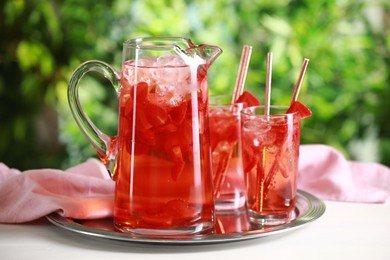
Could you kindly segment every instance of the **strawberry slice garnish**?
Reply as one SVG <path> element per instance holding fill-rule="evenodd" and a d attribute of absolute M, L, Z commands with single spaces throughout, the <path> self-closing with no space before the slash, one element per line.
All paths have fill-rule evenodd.
<path fill-rule="evenodd" d="M 312 111 L 307 107 L 305 105 L 298 101 L 296 101 L 292 103 L 287 112 L 288 113 L 298 113 L 302 120 L 303 119 L 309 117 L 312 115 Z"/>
<path fill-rule="evenodd" d="M 237 103 L 244 103 L 244 107 L 256 106 L 260 106 L 261 103 L 260 102 L 252 93 L 248 91 L 244 91 L 242 95 L 240 95 L 238 99 L 234 102 Z"/>

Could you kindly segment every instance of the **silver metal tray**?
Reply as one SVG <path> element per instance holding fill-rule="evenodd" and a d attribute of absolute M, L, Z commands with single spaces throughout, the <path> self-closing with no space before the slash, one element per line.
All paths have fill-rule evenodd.
<path fill-rule="evenodd" d="M 255 227 L 250 225 L 245 210 L 234 212 L 217 213 L 216 217 L 215 230 L 213 234 L 209 234 L 185 236 L 176 236 L 154 237 L 137 235 L 115 231 L 112 218 L 88 220 L 79 220 L 63 217 L 54 213 L 47 216 L 48 220 L 55 225 L 64 229 L 85 235 L 94 237 L 132 242 L 154 244 L 213 244 L 239 241 L 257 238 L 279 234 L 297 229 L 321 217 L 326 209 L 325 203 L 306 191 L 298 190 L 294 219 L 289 223 L 276 226 Z"/>

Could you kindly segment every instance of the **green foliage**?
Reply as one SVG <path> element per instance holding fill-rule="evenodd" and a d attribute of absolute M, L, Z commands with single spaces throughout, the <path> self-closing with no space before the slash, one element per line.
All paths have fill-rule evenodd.
<path fill-rule="evenodd" d="M 81 133 L 70 114 L 66 94 L 67 83 L 73 70 L 84 61 L 91 59 L 100 59 L 120 69 L 122 41 L 131 38 L 154 35 L 187 36 L 197 43 L 206 43 L 220 46 L 224 51 L 211 68 L 209 76 L 210 94 L 232 93 L 243 44 L 253 45 L 252 57 L 245 87 L 253 92 L 262 100 L 264 95 L 266 54 L 269 50 L 274 53 L 271 104 L 288 104 L 304 57 L 310 58 L 310 63 L 299 99 L 313 109 L 313 117 L 304 121 L 302 132 L 302 143 L 322 143 L 332 145 L 342 151 L 350 159 L 377 161 L 390 165 L 390 106 L 387 102 L 390 98 L 390 3 L 386 0 L 346 0 L 342 1 L 316 0 L 227 0 L 215 1 L 193 0 L 130 1 L 126 0 L 82 1 L 5 0 L 1 2 L 0 75 L 0 160 L 11 166 L 23 169 L 38 167 L 67 167 L 96 154 Z M 115 94 L 105 78 L 92 76 L 82 82 L 80 87 L 82 103 L 87 113 L 101 130 L 115 136 L 117 103 Z"/>

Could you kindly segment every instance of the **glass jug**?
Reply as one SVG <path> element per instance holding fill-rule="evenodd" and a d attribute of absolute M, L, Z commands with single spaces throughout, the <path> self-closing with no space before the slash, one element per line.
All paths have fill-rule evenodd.
<path fill-rule="evenodd" d="M 137 234 L 157 236 L 197 234 L 211 232 L 214 227 L 214 207 L 208 117 L 208 99 L 207 70 L 221 52 L 219 47 L 207 45 L 194 45 L 189 39 L 178 37 L 147 37 L 128 40 L 123 45 L 123 57 L 122 68 L 120 72 L 103 62 L 94 60 L 88 61 L 80 65 L 71 76 L 68 88 L 68 98 L 71 111 L 76 122 L 107 168 L 111 176 L 116 183 L 115 194 L 114 225 L 119 231 Z M 111 82 L 118 94 L 119 103 L 118 136 L 109 136 L 100 131 L 83 111 L 78 96 L 78 83 L 88 71 L 96 71 L 102 74 Z"/>

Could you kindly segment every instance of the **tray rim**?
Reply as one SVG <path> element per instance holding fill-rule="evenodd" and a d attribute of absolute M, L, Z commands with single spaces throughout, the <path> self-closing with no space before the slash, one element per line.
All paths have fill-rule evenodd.
<path fill-rule="evenodd" d="M 53 213 L 46 216 L 49 222 L 63 229 L 87 236 L 113 240 L 117 240 L 137 243 L 156 244 L 173 244 L 177 245 L 182 244 L 214 244 L 240 241 L 264 237 L 283 233 L 294 230 L 314 221 L 322 216 L 326 210 L 325 202 L 308 192 L 298 189 L 296 206 L 297 216 L 294 220 L 288 223 L 271 227 L 266 227 L 247 231 L 222 234 L 209 234 L 186 236 L 175 238 L 150 237 L 118 232 L 91 227 L 86 226 L 74 221 L 74 219 L 61 216 L 57 213 Z M 305 204 L 300 207 L 300 204 Z"/>

